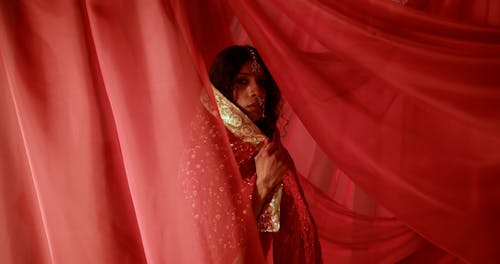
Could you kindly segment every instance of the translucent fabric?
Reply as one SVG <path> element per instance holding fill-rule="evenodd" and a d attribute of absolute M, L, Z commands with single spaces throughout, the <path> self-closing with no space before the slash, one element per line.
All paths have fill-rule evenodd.
<path fill-rule="evenodd" d="M 229 198 L 243 186 L 239 171 L 232 154 L 224 125 L 219 121 L 219 149 L 209 143 L 199 151 L 217 154 L 212 163 L 224 164 L 224 173 L 206 172 L 207 179 L 215 178 L 231 187 L 216 200 L 230 213 L 220 219 L 233 224 L 232 213 L 241 214 L 244 229 L 233 229 L 236 240 L 245 242 L 229 250 L 213 246 L 197 227 L 180 181 L 184 176 L 180 165 L 192 131 L 202 91 L 211 92 L 206 70 L 217 52 L 234 43 L 252 43 L 263 57 L 290 108 L 283 115 L 282 136 L 295 161 L 307 200 L 319 230 L 324 263 L 420 263 L 449 262 L 494 263 L 499 261 L 500 227 L 500 74 L 500 1 L 351 0 L 331 1 L 280 0 L 270 1 L 239 0 L 53 1 L 1 1 L 0 6 L 0 114 L 2 118 L 0 174 L 0 257 L 2 263 L 208 263 L 223 259 L 235 262 L 265 262 L 253 216 L 240 213 L 247 204 L 234 204 Z"/>
<path fill-rule="evenodd" d="M 465 260 L 479 263 L 493 261 L 499 232 L 497 225 L 499 215 L 498 198 L 498 155 L 499 79 L 499 29 L 493 25 L 497 14 L 494 8 L 481 25 L 445 19 L 413 10 L 388 1 L 275 1 L 271 3 L 244 1 L 232 4 L 240 21 L 274 73 L 285 97 L 312 136 L 334 163 L 370 195 L 402 221 L 434 244 Z"/>
<path fill-rule="evenodd" d="M 263 262 L 254 217 L 244 217 L 247 231 L 234 234 L 246 244 L 229 251 L 218 250 L 210 252 L 201 233 L 196 229 L 190 206 L 181 187 L 182 174 L 180 164 L 203 88 L 195 63 L 179 30 L 169 5 L 158 1 L 123 2 L 119 1 L 49 1 L 45 2 L 21 1 L 2 1 L 1 6 L 1 79 L 2 135 L 0 233 L 2 263 L 207 263 L 228 255 L 244 255 L 246 261 Z M 220 201 L 228 212 L 241 212 L 223 196 Z M 237 167 L 228 160 L 220 160 L 230 171 L 238 175 Z M 238 186 L 242 183 L 225 177 L 226 184 Z M 199 151 L 209 152 L 213 147 Z"/>

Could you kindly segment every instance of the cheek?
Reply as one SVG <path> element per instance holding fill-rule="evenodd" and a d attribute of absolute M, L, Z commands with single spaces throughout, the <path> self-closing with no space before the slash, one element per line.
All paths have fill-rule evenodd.
<path fill-rule="evenodd" d="M 236 86 L 235 87 L 233 90 L 233 99 L 236 104 L 240 104 L 244 99 L 243 97 L 244 97 L 242 93 L 242 87 Z"/>
<path fill-rule="evenodd" d="M 233 90 L 232 97 L 233 95 L 233 100 L 236 101 L 238 100 L 239 96 L 238 91 L 237 93 L 237 88 L 236 86 Z"/>

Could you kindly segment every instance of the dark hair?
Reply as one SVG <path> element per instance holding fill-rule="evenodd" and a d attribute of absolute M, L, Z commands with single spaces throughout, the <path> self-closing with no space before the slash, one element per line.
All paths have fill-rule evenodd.
<path fill-rule="evenodd" d="M 250 46 L 243 46 L 233 45 L 221 51 L 215 58 L 209 73 L 210 80 L 215 87 L 227 98 L 232 102 L 235 103 L 233 96 L 233 90 L 237 75 L 240 71 L 242 66 L 247 62 L 251 60 L 250 48 L 255 53 L 257 61 L 262 67 L 263 72 L 266 78 L 265 79 L 264 87 L 266 91 L 265 112 L 265 118 L 255 122 L 255 123 L 268 138 L 272 138 L 273 134 L 276 129 L 276 125 L 279 115 L 279 106 L 281 95 L 277 85 L 256 49 Z"/>

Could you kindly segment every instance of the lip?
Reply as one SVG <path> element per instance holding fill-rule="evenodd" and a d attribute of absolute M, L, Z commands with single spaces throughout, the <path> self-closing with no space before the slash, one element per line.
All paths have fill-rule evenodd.
<path fill-rule="evenodd" d="M 248 105 L 244 108 L 251 109 L 255 109 L 260 110 L 261 108 L 259 104 L 257 103 L 253 103 Z"/>
<path fill-rule="evenodd" d="M 260 109 L 260 104 L 257 102 L 253 102 L 255 103 L 248 104 L 247 107 L 259 107 Z"/>
<path fill-rule="evenodd" d="M 252 108 L 257 107 L 255 108 L 260 108 L 260 106 L 259 102 L 253 102 L 255 103 L 247 104 L 245 108 Z"/>

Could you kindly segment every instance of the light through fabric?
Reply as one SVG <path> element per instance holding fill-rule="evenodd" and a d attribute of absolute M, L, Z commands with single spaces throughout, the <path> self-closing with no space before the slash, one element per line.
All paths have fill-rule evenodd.
<path fill-rule="evenodd" d="M 206 71 L 217 52 L 232 44 L 250 44 L 256 47 L 279 86 L 286 102 L 279 125 L 283 142 L 293 156 L 307 204 L 317 226 L 324 263 L 451 263 L 456 262 L 497 263 L 500 238 L 500 74 L 500 1 L 428 1 L 354 0 L 330 1 L 280 0 L 270 1 L 230 0 L 58 1 L 4 1 L 0 3 L 0 139 L 2 147 L 0 165 L 0 259 L 4 263 L 259 263 L 265 260 L 254 216 L 245 212 L 249 201 L 235 202 L 234 198 L 245 184 L 230 146 L 230 137 L 221 119 L 214 116 L 213 137 L 193 153 L 187 153 L 192 133 L 204 125 L 196 117 L 201 106 L 200 95 L 205 92 L 216 106 Z M 196 205 L 185 194 L 193 194 L 192 185 L 207 186 L 214 180 L 226 187 L 216 195 L 199 192 L 210 210 L 204 216 L 196 215 Z M 194 155 L 210 165 L 186 189 L 187 170 L 181 169 L 187 155 Z M 212 227 L 228 229 L 209 237 Z M 200 228 L 197 217 L 206 217 L 208 224 Z M 238 241 L 229 245 L 219 241 Z"/>

